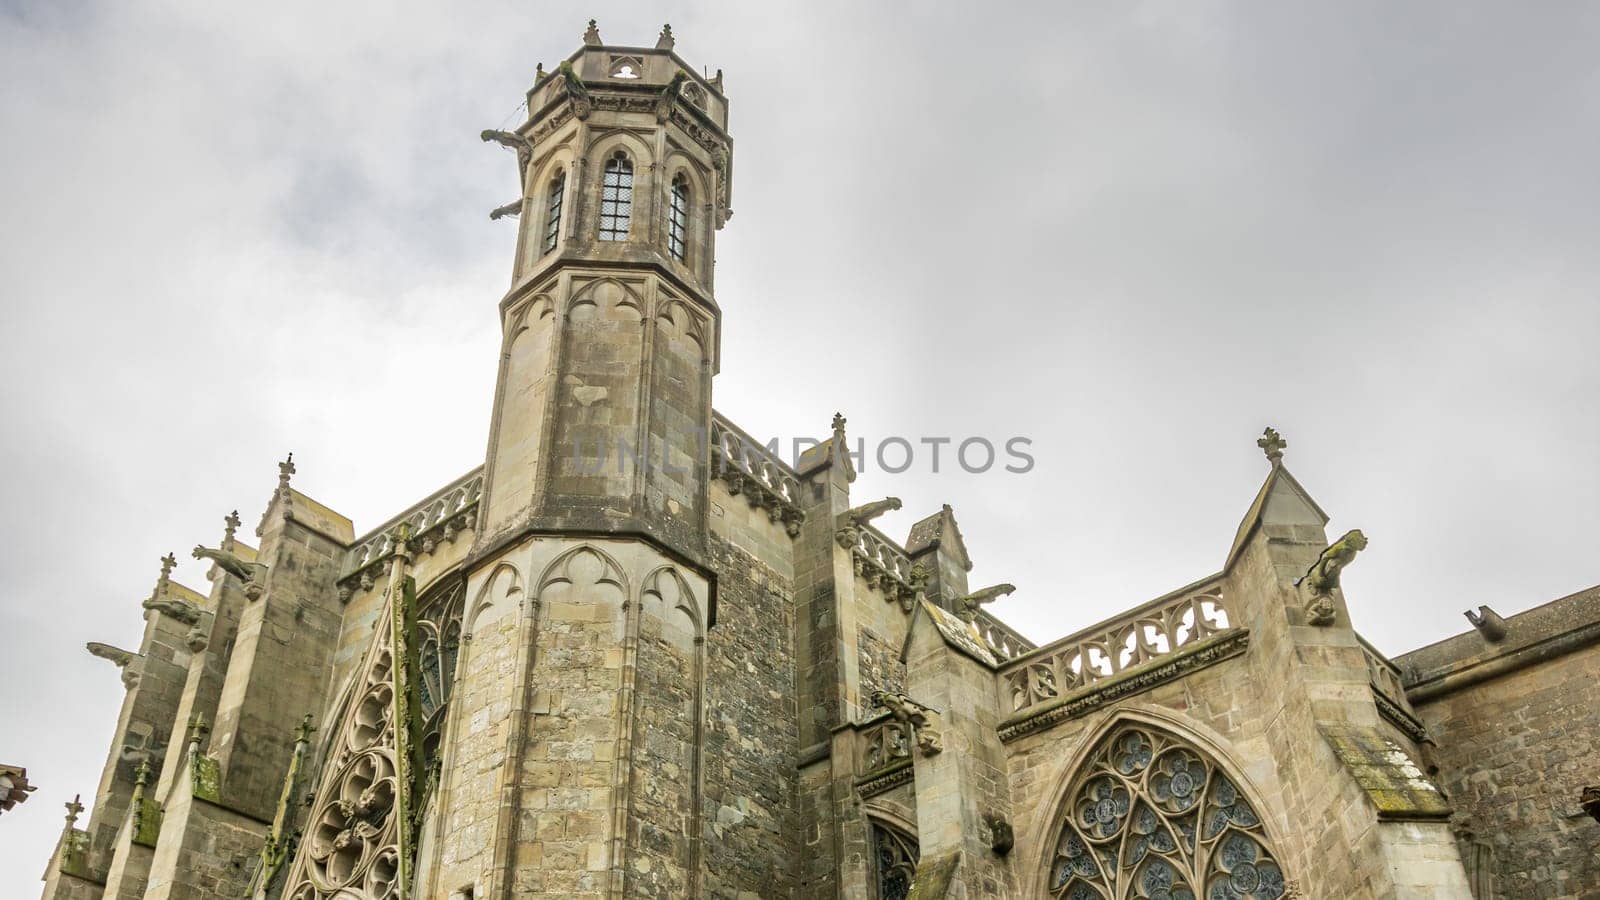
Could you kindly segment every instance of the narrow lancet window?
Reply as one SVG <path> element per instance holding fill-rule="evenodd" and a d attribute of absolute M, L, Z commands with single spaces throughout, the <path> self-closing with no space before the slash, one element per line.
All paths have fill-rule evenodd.
<path fill-rule="evenodd" d="M 671 198 L 669 211 L 668 240 L 669 252 L 674 259 L 682 261 L 686 258 L 686 243 L 689 202 L 689 188 L 686 176 L 680 172 L 674 179 L 671 186 Z"/>
<path fill-rule="evenodd" d="M 565 172 L 556 175 L 549 184 L 541 254 L 550 252 L 556 248 L 559 240 L 560 225 L 564 196 Z"/>
<path fill-rule="evenodd" d="M 633 180 L 633 168 L 631 162 L 623 151 L 618 151 L 606 163 L 603 180 L 601 211 L 598 238 L 604 241 L 619 241 L 628 239 L 631 215 Z"/>

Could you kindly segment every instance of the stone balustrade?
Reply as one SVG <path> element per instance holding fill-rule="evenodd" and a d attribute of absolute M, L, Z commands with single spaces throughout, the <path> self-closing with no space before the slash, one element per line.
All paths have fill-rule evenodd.
<path fill-rule="evenodd" d="M 999 675 L 1001 709 L 1018 715 L 1053 701 L 1234 628 L 1222 593 L 1220 576 L 1215 576 L 1149 602 L 1123 614 L 1013 658 L 1001 667 Z"/>
<path fill-rule="evenodd" d="M 980 609 L 974 617 L 973 626 L 989 648 L 1002 660 L 1010 660 L 1036 649 L 1036 645 L 986 611 Z"/>
<path fill-rule="evenodd" d="M 346 591 L 358 585 L 365 590 L 376 579 L 383 560 L 392 555 L 402 525 L 406 526 L 409 545 L 414 552 L 431 553 L 440 541 L 453 542 L 458 534 L 475 527 L 477 506 L 482 493 L 483 473 L 481 467 L 462 476 L 355 541 L 347 552 L 341 571 L 340 586 Z"/>
<path fill-rule="evenodd" d="M 800 481 L 794 470 L 777 456 L 721 415 L 714 412 L 711 430 L 711 476 L 723 480 L 731 494 L 744 496 L 752 507 L 765 509 L 771 521 L 783 523 L 790 537 L 798 535 L 804 514 L 800 507 Z"/>
<path fill-rule="evenodd" d="M 1375 701 L 1381 714 L 1403 732 L 1416 741 L 1422 741 L 1426 736 L 1425 727 L 1417 716 L 1408 699 L 1404 688 L 1402 670 L 1358 634 L 1357 638 L 1363 652 Z"/>

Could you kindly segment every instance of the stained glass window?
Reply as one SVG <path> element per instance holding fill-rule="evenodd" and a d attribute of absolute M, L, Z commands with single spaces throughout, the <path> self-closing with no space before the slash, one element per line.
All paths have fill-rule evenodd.
<path fill-rule="evenodd" d="M 668 227 L 668 240 L 669 250 L 673 258 L 683 262 L 686 256 L 686 243 L 689 200 L 689 187 L 686 176 L 680 173 L 672 180 Z"/>
<path fill-rule="evenodd" d="M 629 231 L 631 215 L 633 180 L 633 167 L 625 152 L 618 150 L 606 163 L 602 186 L 601 211 L 598 236 L 600 240 L 611 241 L 627 240 Z"/>
<path fill-rule="evenodd" d="M 556 175 L 549 185 L 541 253 L 548 253 L 556 248 L 558 241 L 564 196 L 565 172 Z"/>
<path fill-rule="evenodd" d="M 1052 896 L 1066 900 L 1276 900 L 1287 893 L 1284 875 L 1271 850 L 1259 815 L 1234 782 L 1209 755 L 1172 734 L 1143 724 L 1123 725 L 1099 743 L 1076 780 L 1059 826 L 1047 884 Z"/>
<path fill-rule="evenodd" d="M 916 840 L 896 829 L 874 822 L 872 826 L 872 835 L 877 868 L 878 900 L 905 900 L 909 894 L 919 856 Z"/>

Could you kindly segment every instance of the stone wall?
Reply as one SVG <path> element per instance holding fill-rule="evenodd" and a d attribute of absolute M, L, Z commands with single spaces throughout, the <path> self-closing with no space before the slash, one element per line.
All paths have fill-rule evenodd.
<path fill-rule="evenodd" d="M 707 633 L 707 704 L 704 733 L 705 783 L 703 823 L 706 875 L 704 896 L 713 898 L 788 897 L 796 861 L 801 858 L 796 809 L 798 736 L 794 682 L 792 585 L 772 566 L 713 536 L 709 551 L 719 574 L 717 624 Z"/>
<path fill-rule="evenodd" d="M 1600 783 L 1600 762 L 1595 761 L 1595 746 L 1600 746 L 1600 708 L 1594 686 L 1600 681 L 1600 645 L 1590 645 L 1430 697 L 1413 686 L 1413 702 L 1437 745 L 1438 778 L 1455 811 L 1453 824 L 1462 843 L 1462 855 L 1494 889 L 1494 897 L 1597 897 L 1600 893 L 1600 826 L 1577 803 L 1583 787 Z M 1507 620 L 1511 634 L 1503 647 L 1494 647 L 1473 632 L 1401 658 L 1416 676 L 1436 683 L 1538 648 L 1540 644 L 1596 622 L 1593 617 L 1600 595 L 1598 590 L 1593 600 L 1578 595 Z M 1541 629 L 1541 617 L 1563 622 Z"/>

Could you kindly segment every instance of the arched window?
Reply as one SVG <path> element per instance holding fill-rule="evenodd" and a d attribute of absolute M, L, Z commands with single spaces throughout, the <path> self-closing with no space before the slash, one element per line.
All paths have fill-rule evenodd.
<path fill-rule="evenodd" d="M 1174 735 L 1141 723 L 1128 723 L 1116 729 L 1099 743 L 1076 778 L 1055 833 L 1047 884 L 1051 897 L 1067 900 L 1122 900 L 1159 897 L 1181 900 L 1275 900 L 1286 895 L 1285 878 L 1262 827 L 1261 819 L 1237 785 L 1208 754 Z"/>
<path fill-rule="evenodd" d="M 560 222 L 564 197 L 565 171 L 557 173 L 549 185 L 541 253 L 547 253 L 555 249 L 559 240 Z"/>
<path fill-rule="evenodd" d="M 905 900 L 909 894 L 919 857 L 918 847 L 915 839 L 892 827 L 873 820 L 871 828 L 877 879 L 877 900 Z"/>
<path fill-rule="evenodd" d="M 624 152 L 619 149 L 606 163 L 603 179 L 601 211 L 598 238 L 605 241 L 619 241 L 627 239 L 630 225 L 633 182 L 633 170 L 632 163 Z"/>
<path fill-rule="evenodd" d="M 674 259 L 681 261 L 686 259 L 689 200 L 689 184 L 686 176 L 681 172 L 672 180 L 668 227 L 668 240 L 669 252 Z"/>

